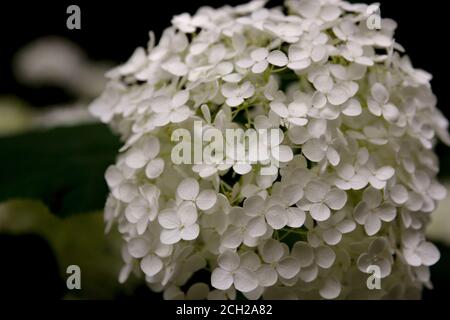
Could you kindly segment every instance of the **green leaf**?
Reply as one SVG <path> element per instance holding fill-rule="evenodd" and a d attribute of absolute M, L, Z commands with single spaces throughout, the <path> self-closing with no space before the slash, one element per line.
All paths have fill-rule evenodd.
<path fill-rule="evenodd" d="M 50 211 L 60 216 L 102 209 L 104 205 L 108 190 L 104 178 L 104 173 L 108 165 L 114 162 L 117 153 L 120 146 L 119 139 L 111 133 L 107 126 L 100 124 L 91 124 L 71 127 L 57 128 L 44 131 L 37 131 L 15 136 L 0 138 L 0 201 L 15 198 L 29 198 L 42 200 L 49 207 Z"/>

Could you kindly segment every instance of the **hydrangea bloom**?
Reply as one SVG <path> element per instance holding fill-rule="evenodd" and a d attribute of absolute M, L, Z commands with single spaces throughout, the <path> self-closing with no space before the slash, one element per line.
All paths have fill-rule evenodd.
<path fill-rule="evenodd" d="M 250 299 L 267 298 L 271 299 L 419 297 L 423 285 L 430 286 L 428 267 L 439 260 L 439 251 L 424 238 L 424 230 L 438 201 L 445 197 L 446 191 L 436 180 L 438 165 L 433 147 L 438 138 L 449 144 L 448 123 L 436 107 L 436 99 L 431 90 L 429 73 L 413 68 L 403 49 L 394 39 L 395 21 L 382 19 L 379 31 L 367 27 L 368 6 L 337 0 L 289 0 L 283 7 L 265 8 L 265 1 L 257 0 L 237 7 L 201 8 L 192 16 L 186 13 L 176 16 L 157 44 L 151 32 L 148 48 L 138 48 L 129 61 L 107 73 L 110 81 L 104 92 L 90 107 L 92 113 L 119 133 L 125 141 L 116 162 L 106 171 L 106 179 L 111 192 L 106 204 L 105 217 L 109 228 L 115 222 L 124 240 L 123 256 L 125 264 L 119 278 L 123 282 L 131 272 L 142 275 L 152 290 L 163 291 L 166 299 L 188 298 L 233 299 L 239 293 Z M 175 144 L 170 137 L 177 128 L 192 133 L 193 121 L 200 121 L 203 129 L 273 128 L 280 131 L 279 139 L 262 144 L 270 152 L 250 164 L 242 163 L 231 154 L 224 154 L 231 162 L 175 164 L 170 157 Z M 369 290 L 366 282 L 370 265 L 380 268 L 381 290 Z M 210 272 L 210 278 L 201 283 L 192 283 L 191 277 L 201 269 Z M 270 159 L 276 159 L 279 165 L 268 175 L 261 172 Z"/>

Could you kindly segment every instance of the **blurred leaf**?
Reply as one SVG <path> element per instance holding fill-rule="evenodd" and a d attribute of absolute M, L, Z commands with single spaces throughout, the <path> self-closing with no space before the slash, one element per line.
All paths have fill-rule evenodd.
<path fill-rule="evenodd" d="M 84 212 L 102 209 L 104 205 L 107 193 L 107 188 L 104 178 L 104 173 L 108 165 L 114 162 L 119 146 L 119 139 L 103 124 L 90 124 L 71 127 L 57 128 L 44 131 L 37 131 L 10 137 L 0 138 L 0 179 L 2 183 L 0 187 L 0 201 L 15 198 L 30 198 L 42 200 L 49 207 L 50 211 L 58 215 L 63 216 L 74 213 Z"/>
<path fill-rule="evenodd" d="M 22 101 L 16 97 L 10 97 L 0 96 L 0 136 L 4 136 L 8 135 L 17 134 L 26 130 L 31 126 L 33 115 L 33 110 Z"/>

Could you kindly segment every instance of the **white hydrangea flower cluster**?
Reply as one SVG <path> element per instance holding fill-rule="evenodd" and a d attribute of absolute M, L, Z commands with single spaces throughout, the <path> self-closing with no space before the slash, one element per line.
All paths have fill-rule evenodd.
<path fill-rule="evenodd" d="M 105 217 L 109 229 L 115 221 L 124 240 L 123 255 L 125 263 L 118 280 L 125 281 L 131 272 L 142 274 L 152 291 L 163 291 L 165 299 L 233 299 L 242 295 L 249 299 L 267 298 L 272 299 L 417 298 L 424 284 L 431 287 L 428 267 L 439 260 L 437 247 L 425 239 L 424 230 L 438 201 L 445 197 L 447 191 L 437 182 L 438 160 L 432 149 L 438 138 L 449 144 L 448 122 L 439 111 L 429 83 L 431 76 L 422 70 L 414 69 L 402 48 L 394 39 L 395 21 L 382 18 L 380 30 L 372 30 L 366 25 L 370 6 L 337 0 L 290 0 L 283 7 L 265 8 L 265 1 L 257 0 L 237 7 L 200 8 L 195 15 L 183 14 L 175 16 L 157 44 L 152 32 L 147 49 L 138 48 L 128 62 L 107 73 L 110 81 L 102 95 L 90 107 L 92 113 L 120 133 L 125 142 L 116 163 L 107 169 L 106 178 L 111 192 L 106 204 Z M 193 121 L 201 121 L 205 130 L 212 127 L 224 130 L 231 128 L 280 129 L 281 139 L 277 142 L 280 167 L 271 175 L 261 175 L 262 160 L 250 165 L 231 160 L 231 164 L 174 164 L 171 159 L 172 134 L 177 127 L 192 130 Z M 380 269 L 381 290 L 370 290 L 366 284 L 370 265 Z M 196 284 L 193 279 L 205 272 L 209 275 Z"/>

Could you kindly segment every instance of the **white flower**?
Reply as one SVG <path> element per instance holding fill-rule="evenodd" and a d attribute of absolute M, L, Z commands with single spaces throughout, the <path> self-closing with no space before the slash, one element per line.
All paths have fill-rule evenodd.
<path fill-rule="evenodd" d="M 302 151 L 306 158 L 310 160 L 315 162 L 319 162 L 326 158 L 330 163 L 334 166 L 338 165 L 340 161 L 340 156 L 336 149 L 332 146 L 323 138 L 312 138 L 306 142 L 303 146 Z"/>
<path fill-rule="evenodd" d="M 226 231 L 222 234 L 221 239 L 221 243 L 223 247 L 230 249 L 234 249 L 240 246 L 242 243 L 250 247 L 253 247 L 257 245 L 257 237 L 253 236 L 249 225 L 249 221 L 253 218 L 250 216 L 246 215 L 244 211 L 241 207 L 237 207 L 232 209 L 229 214 L 230 221 Z"/>
<path fill-rule="evenodd" d="M 436 107 L 437 100 L 430 87 L 431 74 L 414 68 L 393 35 L 397 24 L 392 20 L 383 18 L 381 30 L 370 30 L 365 23 L 378 7 L 335 0 L 287 0 L 284 6 L 265 8 L 266 0 L 256 0 L 247 4 L 220 8 L 202 7 L 196 13 L 176 15 L 157 43 L 152 32 L 147 48 L 138 48 L 127 62 L 106 74 L 110 81 L 102 95 L 91 104 L 90 111 L 120 135 L 124 144 L 118 151 L 117 162 L 106 169 L 105 178 L 110 191 L 105 206 L 104 215 L 107 231 L 115 224 L 122 237 L 124 265 L 118 279 L 123 283 L 133 270 L 145 280 L 152 291 L 163 292 L 164 299 L 235 299 L 242 295 L 248 299 L 293 299 L 418 298 L 423 286 L 431 286 L 428 266 L 437 262 L 440 253 L 425 237 L 425 230 L 439 201 L 446 197 L 446 189 L 437 182 L 439 165 L 433 148 L 438 138 L 450 145 L 449 123 Z M 383 290 L 366 290 L 366 274 L 370 265 L 380 266 Z M 208 154 L 214 141 L 203 141 L 213 128 L 226 136 L 225 142 Z M 172 161 L 171 152 L 180 146 L 178 138 L 192 148 L 182 150 L 183 162 Z M 211 281 L 191 285 L 197 271 L 211 275 Z M 255 141 L 246 136 L 247 130 L 270 134 Z M 201 133 L 195 125 L 201 122 Z"/>
<path fill-rule="evenodd" d="M 263 24 L 264 29 L 275 35 L 288 43 L 294 43 L 298 41 L 300 37 L 303 32 L 301 25 L 296 18 L 296 21 L 290 22 L 285 22 L 277 23 L 267 22 Z"/>
<path fill-rule="evenodd" d="M 339 189 L 346 190 L 352 189 L 355 190 L 359 190 L 365 187 L 368 183 L 368 179 L 365 174 L 360 174 L 351 164 L 345 163 L 341 163 L 343 164 L 336 168 L 337 176 L 334 182 Z"/>
<path fill-rule="evenodd" d="M 319 268 L 328 269 L 332 266 L 336 258 L 336 254 L 330 247 L 322 245 L 316 248 L 311 247 L 308 243 L 300 241 L 295 243 L 293 247 L 291 252 L 292 256 L 298 260 L 300 264 L 299 278 L 306 282 L 310 282 L 314 281 L 317 277 L 319 272 Z"/>
<path fill-rule="evenodd" d="M 328 220 L 326 220 L 318 223 L 317 227 L 314 230 L 314 235 L 318 235 L 326 244 L 331 245 L 336 245 L 341 241 L 343 234 L 348 233 L 354 230 L 356 226 L 355 222 L 347 217 L 347 212 L 344 210 L 334 213 Z M 311 233 L 309 231 L 308 236 L 308 240 L 312 243 L 313 241 Z"/>
<path fill-rule="evenodd" d="M 177 190 L 177 194 L 182 200 L 194 202 L 199 209 L 203 210 L 207 210 L 213 207 L 217 200 L 217 195 L 215 191 L 210 189 L 200 191 L 200 187 L 198 181 L 192 178 L 186 178 L 179 184 Z"/>
<path fill-rule="evenodd" d="M 283 244 L 273 239 L 269 239 L 259 249 L 264 264 L 257 271 L 259 282 L 259 284 L 265 287 L 274 285 L 277 281 L 279 276 L 286 279 L 291 279 L 297 275 L 300 270 L 300 262 L 295 258 L 287 254 L 289 250 L 286 244 Z"/>
<path fill-rule="evenodd" d="M 180 91 L 171 98 L 166 95 L 157 96 L 150 101 L 150 107 L 155 114 L 153 121 L 156 126 L 164 126 L 170 123 L 179 123 L 184 121 L 193 113 L 186 104 L 189 99 L 189 91 Z"/>
<path fill-rule="evenodd" d="M 207 24 L 208 20 L 207 16 L 203 15 L 197 15 L 193 17 L 189 14 L 188 13 L 184 13 L 173 17 L 172 22 L 173 26 L 174 25 L 183 32 L 186 33 L 194 33 L 197 28 L 208 25 Z"/>
<path fill-rule="evenodd" d="M 295 10 L 302 16 L 308 19 L 314 19 L 316 20 L 321 19 L 325 21 L 332 21 L 337 19 L 341 13 L 341 9 L 340 8 L 335 1 L 322 1 L 306 0 L 302 0 L 297 2 L 291 1 L 288 2 L 289 7 Z"/>
<path fill-rule="evenodd" d="M 253 218 L 248 223 L 249 234 L 253 237 L 258 237 L 264 235 L 267 231 L 269 226 L 274 229 L 280 229 L 287 225 L 288 221 L 287 213 L 284 207 L 280 204 L 270 201 L 266 201 L 258 196 L 253 196 L 244 200 L 243 208 L 246 214 Z"/>
<path fill-rule="evenodd" d="M 227 290 L 233 285 L 238 290 L 242 292 L 249 292 L 255 289 L 258 285 L 258 281 L 252 272 L 247 268 L 241 265 L 241 260 L 238 254 L 230 250 L 227 250 L 218 257 L 218 267 L 212 272 L 211 279 L 211 284 L 216 288 L 222 290 Z"/>
<path fill-rule="evenodd" d="M 338 297 L 341 292 L 342 289 L 341 284 L 336 278 L 337 277 L 330 277 L 323 281 L 323 282 L 319 291 L 320 296 L 326 299 L 334 299 Z"/>
<path fill-rule="evenodd" d="M 358 90 L 358 84 L 352 81 L 345 81 L 336 84 L 330 74 L 328 69 L 324 69 L 318 68 L 308 73 L 308 77 L 318 91 L 318 96 L 316 100 L 320 97 L 326 97 L 325 103 L 327 100 L 331 105 L 335 106 L 344 104 L 347 100 L 354 96 Z"/>
<path fill-rule="evenodd" d="M 301 126 L 305 125 L 309 121 L 306 117 L 308 110 L 308 106 L 301 102 L 292 102 L 287 106 L 281 102 L 273 101 L 270 105 L 271 110 L 292 125 Z"/>
<path fill-rule="evenodd" d="M 270 64 L 280 67 L 287 65 L 288 60 L 286 56 L 282 51 L 278 50 L 274 50 L 270 52 L 265 48 L 256 48 L 250 52 L 249 57 L 243 58 L 236 62 L 237 66 L 244 68 L 250 68 L 253 73 L 259 74 L 264 72 Z"/>
<path fill-rule="evenodd" d="M 128 205 L 125 210 L 125 216 L 130 223 L 137 225 L 137 230 L 138 234 L 143 234 L 147 228 L 148 223 L 154 220 L 157 216 L 159 209 L 158 201 L 160 194 L 160 190 L 154 185 L 147 184 L 139 188 L 140 194 L 130 203 Z"/>
<path fill-rule="evenodd" d="M 377 238 L 372 241 L 369 247 L 367 252 L 362 254 L 358 257 L 357 264 L 360 271 L 365 273 L 369 273 L 374 272 L 368 268 L 371 266 L 378 266 L 380 271 L 380 277 L 384 278 L 391 274 L 392 267 L 394 260 L 392 254 L 392 249 L 390 249 L 387 240 L 383 238 Z"/>
<path fill-rule="evenodd" d="M 374 163 L 368 162 L 366 166 L 364 168 L 362 172 L 368 179 L 372 187 L 380 190 L 384 188 L 386 185 L 388 180 L 393 177 L 395 173 L 395 169 L 394 169 L 390 166 L 384 166 L 376 169 L 373 164 Z"/>
<path fill-rule="evenodd" d="M 383 202 L 383 197 L 380 191 L 370 187 L 364 191 L 362 200 L 355 208 L 354 213 L 354 217 L 356 221 L 360 224 L 364 226 L 366 233 L 370 236 L 375 234 L 381 229 L 382 221 L 387 222 L 392 221 L 396 216 L 396 208 L 391 204 L 387 202 Z"/>
<path fill-rule="evenodd" d="M 371 66 L 375 63 L 373 61 L 371 58 L 364 55 L 364 49 L 362 46 L 355 42 L 350 41 L 346 43 L 346 45 L 341 49 L 341 53 L 343 57 L 349 61 L 355 62 L 362 65 Z"/>
<path fill-rule="evenodd" d="M 196 239 L 199 234 L 199 226 L 197 223 L 197 218 L 198 216 L 196 208 L 194 204 L 190 202 L 182 202 L 178 207 L 165 209 L 160 212 L 158 219 L 159 224 L 164 228 L 161 232 L 161 242 L 165 244 L 173 244 L 178 242 L 181 240 L 186 240 L 188 241 Z"/>
<path fill-rule="evenodd" d="M 221 92 L 226 99 L 226 103 L 231 107 L 235 107 L 241 104 L 247 99 L 253 96 L 255 89 L 251 83 L 247 81 L 241 85 L 230 83 L 225 83 L 222 87 Z"/>
<path fill-rule="evenodd" d="M 289 47 L 288 56 L 288 62 L 287 67 L 295 71 L 298 71 L 303 70 L 307 68 L 311 65 L 311 60 L 310 56 L 311 52 L 309 52 L 301 47 L 293 45 Z"/>
<path fill-rule="evenodd" d="M 398 119 L 400 113 L 397 107 L 393 104 L 389 102 L 389 93 L 383 85 L 379 83 L 375 83 L 371 89 L 371 98 L 369 98 L 367 102 L 370 112 L 377 116 L 383 116 L 387 121 L 394 122 Z"/>
<path fill-rule="evenodd" d="M 404 246 L 402 250 L 403 255 L 406 261 L 412 266 L 419 266 L 423 265 L 428 266 L 435 264 L 440 258 L 440 254 L 436 246 L 429 242 L 425 241 L 424 236 L 422 233 L 415 231 L 407 231 L 402 238 L 402 242 Z"/>
<path fill-rule="evenodd" d="M 443 186 L 436 182 L 432 182 L 429 176 L 423 171 L 416 171 L 412 176 L 412 180 L 410 185 L 413 191 L 408 194 L 408 198 L 405 205 L 409 210 L 414 211 L 420 211 L 430 212 L 435 209 L 435 201 L 439 200 L 443 200 L 446 196 L 447 192 Z"/>
<path fill-rule="evenodd" d="M 145 165 L 146 167 L 145 171 L 148 178 L 152 179 L 156 178 L 160 176 L 164 169 L 164 161 L 161 157 L 156 158 L 160 151 L 160 144 L 158 139 L 154 137 L 149 137 L 142 140 L 127 151 L 125 155 L 125 162 L 130 168 L 137 169 L 143 168 Z"/>
<path fill-rule="evenodd" d="M 124 167 L 119 168 L 118 166 L 109 166 L 105 173 L 105 178 L 109 187 L 110 187 L 113 196 L 119 200 L 125 203 L 129 203 L 133 201 L 139 194 L 139 188 L 127 180 L 127 176 L 130 172 Z"/>
<path fill-rule="evenodd" d="M 335 188 L 331 188 L 329 184 L 318 181 L 310 181 L 305 188 L 305 199 L 299 201 L 298 205 L 301 209 L 309 211 L 313 219 L 317 221 L 324 221 L 329 218 L 332 210 L 338 210 L 342 209 L 347 201 L 347 194 L 343 191 Z"/>
<path fill-rule="evenodd" d="M 174 57 L 164 62 L 161 66 L 161 68 L 171 74 L 178 77 L 185 76 L 188 72 L 189 70 L 185 63 L 182 62 L 180 58 L 176 57 Z"/>

